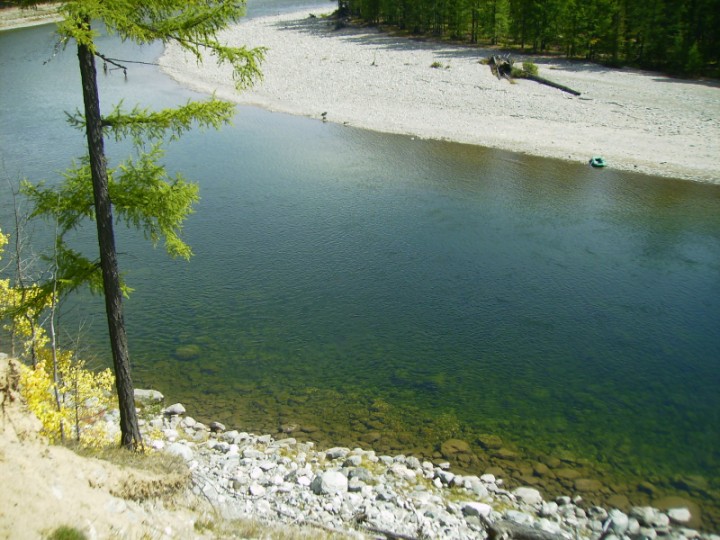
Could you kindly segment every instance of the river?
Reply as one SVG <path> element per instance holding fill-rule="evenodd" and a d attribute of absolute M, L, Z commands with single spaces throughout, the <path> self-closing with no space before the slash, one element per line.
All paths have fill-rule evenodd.
<path fill-rule="evenodd" d="M 184 232 L 196 255 L 189 263 L 172 261 L 133 232 L 118 229 L 121 267 L 134 291 L 125 307 L 136 385 L 155 387 L 202 419 L 221 421 L 247 430 L 286 431 L 327 444 L 370 445 L 387 452 L 410 452 L 436 458 L 443 442 L 454 437 L 469 442 L 475 454 L 474 469 L 502 466 L 517 483 L 533 478 L 555 492 L 569 487 L 562 479 L 533 476 L 533 463 L 559 461 L 605 483 L 604 491 L 588 498 L 622 495 L 639 504 L 666 494 L 698 500 L 710 521 L 717 524 L 720 470 L 720 186 L 651 177 L 463 145 L 369 132 L 240 106 L 233 125 L 218 132 L 193 132 L 168 147 L 167 165 L 201 184 L 201 199 Z M 55 52 L 51 25 L 0 33 L 0 165 L 3 176 L 0 228 L 11 232 L 11 185 L 22 177 L 55 182 L 72 157 L 82 153 L 83 135 L 66 125 L 63 112 L 81 106 L 73 48 Z M 104 109 L 123 97 L 127 105 L 170 106 L 197 97 L 149 65 L 133 64 L 126 79 L 119 71 L 101 79 Z M 69 337 L 81 333 L 85 351 L 107 365 L 101 299 L 82 295 L 69 299 L 60 324 Z M 106 38 L 100 42 L 108 55 L 152 62 L 161 52 L 159 45 L 140 49 Z M 250 4 L 250 16 L 298 6 L 288 2 Z M 77 246 L 92 250 L 92 229 L 77 231 Z M 502 438 L 502 449 L 487 449 L 488 433 Z M 124 157 L 127 147 L 111 143 L 110 157 Z M 35 235 L 46 238 L 46 225 L 35 224 Z"/>

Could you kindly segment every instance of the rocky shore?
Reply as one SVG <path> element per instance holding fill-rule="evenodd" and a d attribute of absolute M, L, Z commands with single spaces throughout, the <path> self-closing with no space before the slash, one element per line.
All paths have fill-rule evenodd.
<path fill-rule="evenodd" d="M 216 421 L 206 425 L 188 416 L 182 404 L 173 404 L 142 423 L 146 441 L 154 449 L 179 455 L 186 461 L 192 473 L 194 494 L 207 500 L 223 519 L 249 518 L 311 526 L 360 537 L 465 539 L 470 538 L 579 539 L 632 540 L 661 538 L 720 540 L 720 536 L 693 529 L 693 509 L 680 506 L 662 511 L 648 506 L 632 507 L 626 511 L 586 504 L 580 494 L 573 493 L 547 500 L 539 490 L 529 485 L 508 489 L 502 479 L 493 474 L 465 475 L 454 472 L 447 461 L 432 462 L 405 455 L 379 455 L 373 450 L 339 447 L 321 449 L 311 442 L 301 442 L 291 437 L 281 439 L 229 429 Z M 161 402 L 162 394 L 150 391 L 139 391 L 139 402 Z"/>

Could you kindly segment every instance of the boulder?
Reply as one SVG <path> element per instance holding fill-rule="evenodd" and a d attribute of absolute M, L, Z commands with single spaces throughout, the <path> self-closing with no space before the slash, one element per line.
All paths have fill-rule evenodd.
<path fill-rule="evenodd" d="M 457 439 L 450 439 L 442 443 L 440 450 L 443 456 L 448 459 L 459 454 L 463 454 L 472 453 L 469 443 L 463 440 Z"/>
<path fill-rule="evenodd" d="M 172 405 L 163 410 L 164 415 L 170 416 L 181 415 L 185 413 L 186 411 L 185 407 L 180 403 L 176 403 Z"/>
<path fill-rule="evenodd" d="M 192 449 L 187 446 L 187 445 L 175 442 L 168 445 L 165 450 L 168 453 L 182 457 L 187 463 L 192 460 L 194 455 Z"/>
<path fill-rule="evenodd" d="M 499 436 L 490 434 L 483 434 L 478 436 L 477 442 L 486 450 L 495 450 L 499 449 L 503 447 L 503 441 Z"/>
<path fill-rule="evenodd" d="M 524 503 L 530 505 L 538 505 L 542 503 L 543 499 L 541 493 L 537 489 L 529 487 L 523 486 L 515 489 L 512 493 L 520 500 Z"/>
<path fill-rule="evenodd" d="M 612 520 L 608 530 L 610 530 L 620 537 L 627 531 L 629 524 L 629 517 L 623 512 L 617 509 L 613 509 L 609 511 L 609 517 L 608 519 Z"/>
<path fill-rule="evenodd" d="M 690 519 L 686 522 L 677 521 L 678 523 L 691 528 L 698 528 L 702 526 L 702 513 L 699 505 L 691 500 L 677 496 L 669 496 L 653 500 L 652 505 L 659 509 L 667 512 L 671 520 L 674 521 L 673 517 L 669 514 L 671 509 L 679 510 L 686 509 L 690 514 Z M 685 512 L 674 512 L 675 516 L 685 517 Z"/>
<path fill-rule="evenodd" d="M 212 433 L 220 433 L 224 432 L 226 428 L 225 425 L 219 422 L 214 421 L 209 424 L 209 427 Z"/>
<path fill-rule="evenodd" d="M 688 508 L 671 508 L 667 510 L 667 514 L 669 518 L 672 522 L 676 524 L 685 525 L 689 523 L 692 519 L 692 514 Z"/>
<path fill-rule="evenodd" d="M 150 404 L 163 402 L 164 398 L 163 394 L 156 390 L 148 389 L 134 389 L 134 398 L 136 403 Z"/>
<path fill-rule="evenodd" d="M 487 504 L 478 502 L 468 502 L 463 504 L 462 509 L 463 515 L 468 516 L 481 516 L 485 518 L 488 518 L 493 510 L 491 506 Z"/>
<path fill-rule="evenodd" d="M 577 479 L 574 484 L 575 490 L 582 493 L 595 492 L 599 492 L 603 486 L 601 482 L 597 480 L 591 479 Z"/>
<path fill-rule="evenodd" d="M 200 356 L 201 352 L 200 346 L 193 344 L 189 344 L 187 345 L 183 345 L 176 348 L 175 353 L 176 358 L 183 361 L 188 361 L 196 359 Z"/>
<path fill-rule="evenodd" d="M 348 491 L 348 479 L 341 472 L 333 470 L 320 473 L 315 477 L 310 486 L 313 492 L 318 495 L 327 494 L 343 493 Z"/>

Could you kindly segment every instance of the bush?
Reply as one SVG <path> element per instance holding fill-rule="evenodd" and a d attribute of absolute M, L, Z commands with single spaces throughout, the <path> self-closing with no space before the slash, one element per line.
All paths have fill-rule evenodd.
<path fill-rule="evenodd" d="M 81 531 L 73 527 L 67 526 L 60 526 L 48 535 L 48 540 L 86 540 L 87 536 Z"/>
<path fill-rule="evenodd" d="M 532 62 L 523 62 L 523 72 L 524 72 L 530 75 L 537 76 L 538 74 L 538 67 Z"/>

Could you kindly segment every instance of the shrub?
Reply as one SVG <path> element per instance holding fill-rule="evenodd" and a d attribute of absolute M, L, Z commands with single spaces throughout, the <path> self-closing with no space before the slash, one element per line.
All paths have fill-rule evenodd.
<path fill-rule="evenodd" d="M 29 408 L 41 421 L 44 433 L 53 443 L 71 438 L 83 446 L 98 447 L 106 446 L 114 441 L 108 436 L 107 424 L 103 420 L 104 415 L 109 409 L 116 408 L 114 389 L 114 377 L 110 369 L 95 372 L 87 368 L 83 360 L 75 359 L 72 351 L 57 351 L 56 356 L 56 369 L 54 369 L 52 351 L 46 348 L 39 351 L 38 361 L 35 368 L 23 365 L 21 369 L 21 392 L 27 403 Z"/>
<path fill-rule="evenodd" d="M 522 66 L 523 72 L 524 72 L 530 75 L 537 76 L 538 74 L 538 67 L 532 62 L 523 62 Z"/>
<path fill-rule="evenodd" d="M 60 526 L 48 535 L 48 540 L 86 540 L 87 536 L 80 530 L 76 528 L 68 526 Z"/>

